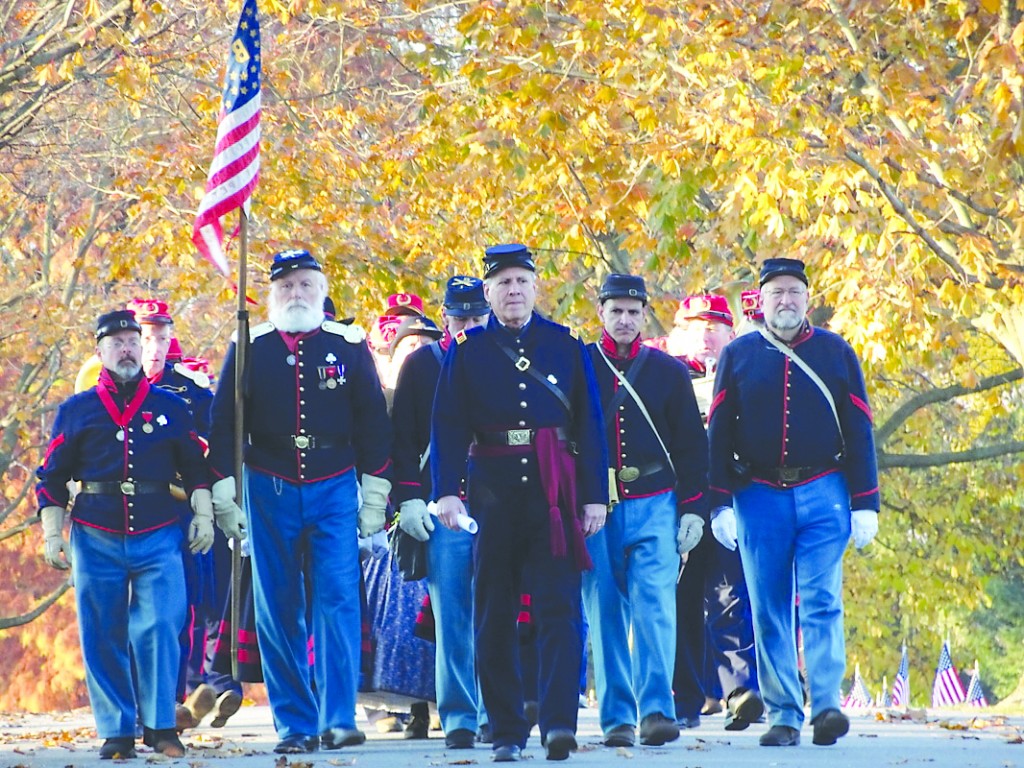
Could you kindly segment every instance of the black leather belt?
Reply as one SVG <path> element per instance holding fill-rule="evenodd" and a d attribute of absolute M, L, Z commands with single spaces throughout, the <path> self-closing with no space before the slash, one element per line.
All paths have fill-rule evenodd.
<path fill-rule="evenodd" d="M 339 435 L 312 435 L 308 434 L 292 435 L 250 434 L 249 443 L 257 447 L 268 449 L 300 450 L 315 449 L 326 449 L 346 446 L 350 442 Z"/>
<path fill-rule="evenodd" d="M 816 476 L 824 474 L 836 469 L 836 467 L 822 466 L 780 467 L 766 467 L 754 466 L 751 470 L 751 476 L 777 484 L 794 484 L 803 482 Z"/>
<path fill-rule="evenodd" d="M 81 493 L 96 494 L 118 494 L 127 496 L 141 494 L 170 494 L 170 484 L 166 482 L 144 481 L 129 481 L 81 481 Z"/>
<path fill-rule="evenodd" d="M 624 466 L 619 469 L 616 475 L 621 482 L 626 483 L 630 483 L 635 481 L 640 478 L 655 474 L 665 468 L 665 462 L 658 461 L 637 467 L 633 466 Z"/>
<path fill-rule="evenodd" d="M 494 432 L 481 432 L 475 433 L 475 442 L 480 445 L 491 446 L 526 446 L 533 445 L 536 435 L 536 430 L 530 429 L 514 429 Z M 567 440 L 566 431 L 559 426 L 556 430 L 557 439 L 562 440 Z"/>

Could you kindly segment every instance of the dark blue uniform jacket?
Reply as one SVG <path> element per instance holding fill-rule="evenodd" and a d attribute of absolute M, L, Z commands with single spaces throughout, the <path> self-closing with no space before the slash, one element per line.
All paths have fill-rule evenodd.
<path fill-rule="evenodd" d="M 392 430 L 381 388 L 363 330 L 355 326 L 328 321 L 309 333 L 289 334 L 277 331 L 270 322 L 252 327 L 245 387 L 245 429 L 244 462 L 250 467 L 295 483 L 313 482 L 343 474 L 354 467 L 359 472 L 390 478 Z M 209 460 L 215 477 L 234 475 L 235 346 L 233 342 L 223 365 L 219 386 L 213 401 Z"/>
<path fill-rule="evenodd" d="M 618 476 L 623 467 L 642 468 L 645 474 L 630 482 L 617 481 L 619 498 L 625 500 L 648 497 L 674 489 L 680 514 L 691 513 L 707 518 L 707 488 L 708 458 L 707 437 L 695 398 L 687 367 L 676 359 L 656 349 L 641 346 L 639 337 L 634 342 L 627 358 L 617 358 L 615 341 L 604 332 L 600 342 L 588 345 L 599 386 L 610 455 L 610 465 Z M 642 400 L 670 455 L 676 471 L 675 475 L 658 440 L 633 397 L 625 391 L 613 413 L 607 409 L 622 386 L 602 358 L 599 345 L 611 363 L 627 378 L 642 350 L 645 358 L 635 380 L 628 380 Z"/>
<path fill-rule="evenodd" d="M 576 444 L 576 485 L 578 505 L 608 502 L 607 451 L 600 400 L 590 358 L 582 342 L 567 328 L 534 314 L 517 335 L 504 328 L 492 314 L 486 327 L 472 329 L 451 345 L 442 368 L 433 407 L 431 450 L 434 496 L 458 495 L 462 479 L 467 476 L 467 453 L 476 433 L 548 427 L 562 427 Z M 504 346 L 530 361 L 530 365 L 564 393 L 572 408 L 573 424 L 559 399 L 527 371 L 520 371 L 500 347 Z"/>
<path fill-rule="evenodd" d="M 119 493 L 81 493 L 76 497 L 71 517 L 76 522 L 116 533 L 138 534 L 176 523 L 189 512 L 187 504 L 171 497 L 169 487 L 178 474 L 188 496 L 197 488 L 209 486 L 209 474 L 192 416 L 185 402 L 177 396 L 152 387 L 143 377 L 119 388 L 104 368 L 97 386 L 71 397 L 59 407 L 50 444 L 38 472 L 37 498 L 40 506 L 66 507 L 69 501 L 68 480 L 107 482 L 138 481 L 159 483 L 169 488 L 163 492 L 126 495 Z M 134 413 L 123 429 L 123 441 L 116 438 L 120 429 L 101 399 L 101 394 L 121 413 L 126 413 L 126 405 L 141 393 L 141 402 L 135 401 Z"/>
<path fill-rule="evenodd" d="M 766 468 L 791 467 L 818 468 L 824 471 L 843 471 L 848 484 L 852 509 L 879 509 L 879 494 L 872 417 L 860 364 L 848 343 L 835 333 L 808 325 L 791 346 L 826 384 L 834 400 L 842 428 L 841 436 L 828 402 L 811 378 L 757 332 L 738 337 L 726 347 L 718 363 L 715 392 L 709 417 L 709 434 L 711 458 L 710 481 L 713 506 L 732 505 L 732 492 L 754 477 L 757 481 L 787 487 L 764 478 Z"/>

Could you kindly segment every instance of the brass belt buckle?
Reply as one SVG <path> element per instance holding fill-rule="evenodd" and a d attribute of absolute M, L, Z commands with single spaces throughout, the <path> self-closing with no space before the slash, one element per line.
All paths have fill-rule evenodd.
<path fill-rule="evenodd" d="M 531 444 L 531 430 L 526 429 L 507 430 L 507 444 L 510 446 L 527 446 Z"/>
<path fill-rule="evenodd" d="M 524 372 L 531 366 L 531 361 L 524 356 L 520 356 L 515 362 L 515 366 L 520 372 Z"/>
<path fill-rule="evenodd" d="M 298 435 L 294 437 L 294 444 L 296 448 L 302 450 L 307 449 L 310 445 L 310 438 L 305 435 Z"/>
<path fill-rule="evenodd" d="M 634 481 L 639 478 L 640 474 L 639 468 L 630 466 L 626 466 L 621 468 L 618 473 L 619 480 L 625 483 L 629 483 Z"/>
<path fill-rule="evenodd" d="M 128 496 L 135 495 L 136 490 L 134 482 L 130 481 L 122 481 L 119 485 L 122 494 Z"/>
<path fill-rule="evenodd" d="M 799 481 L 800 472 L 799 468 L 781 467 L 778 470 L 779 481 L 783 483 L 793 483 Z"/>

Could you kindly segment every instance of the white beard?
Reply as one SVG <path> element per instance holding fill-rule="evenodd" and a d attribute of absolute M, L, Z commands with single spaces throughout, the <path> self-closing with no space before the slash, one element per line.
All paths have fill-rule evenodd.
<path fill-rule="evenodd" d="M 268 313 L 270 320 L 278 330 L 291 333 L 302 333 L 311 331 L 320 326 L 325 320 L 322 308 L 315 308 L 305 304 L 295 303 L 281 307 L 271 302 Z"/>

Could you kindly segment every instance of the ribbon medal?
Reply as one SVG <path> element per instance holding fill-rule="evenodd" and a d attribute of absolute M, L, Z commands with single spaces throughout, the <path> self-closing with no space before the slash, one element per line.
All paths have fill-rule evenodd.
<path fill-rule="evenodd" d="M 344 370 L 344 365 L 327 365 L 325 366 L 318 366 L 318 372 L 320 380 L 318 387 L 322 390 L 327 388 L 332 390 L 345 383 Z"/>
<path fill-rule="evenodd" d="M 154 431 L 154 427 L 152 423 L 153 413 L 148 411 L 143 411 L 140 415 L 142 416 L 144 423 L 142 427 L 143 432 L 150 434 Z"/>

